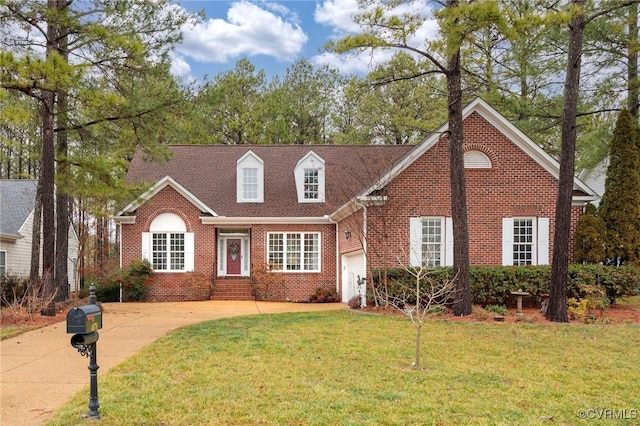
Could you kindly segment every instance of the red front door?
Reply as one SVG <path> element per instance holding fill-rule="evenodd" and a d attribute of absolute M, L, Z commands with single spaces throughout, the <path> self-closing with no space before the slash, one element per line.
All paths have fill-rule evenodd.
<path fill-rule="evenodd" d="M 226 271 L 227 275 L 241 275 L 241 239 L 226 239 L 226 250 L 227 254 L 226 259 Z"/>

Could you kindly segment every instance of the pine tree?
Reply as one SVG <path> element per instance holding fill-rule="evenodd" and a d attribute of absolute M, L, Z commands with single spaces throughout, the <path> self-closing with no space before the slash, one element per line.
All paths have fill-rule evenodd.
<path fill-rule="evenodd" d="M 585 207 L 585 211 L 579 220 L 574 235 L 574 255 L 576 263 L 599 264 L 605 262 L 605 245 L 606 241 L 605 232 L 605 225 L 602 219 L 596 214 L 597 212 L 595 205 L 589 204 Z"/>
<path fill-rule="evenodd" d="M 637 135 L 632 116 L 628 110 L 622 110 L 619 114 L 610 147 L 610 162 L 605 183 L 605 193 L 601 207 L 600 214 L 606 226 L 607 248 L 606 254 L 609 263 L 616 265 L 640 261 L 640 152 L 637 146 Z"/>

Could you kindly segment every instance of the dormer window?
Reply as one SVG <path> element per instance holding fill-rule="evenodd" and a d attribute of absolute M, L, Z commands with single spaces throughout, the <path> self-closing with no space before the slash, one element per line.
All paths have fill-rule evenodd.
<path fill-rule="evenodd" d="M 325 201 L 325 164 L 324 160 L 312 151 L 311 151 L 299 161 L 294 172 L 298 197 L 298 202 L 303 203 L 321 203 Z"/>
<path fill-rule="evenodd" d="M 251 151 L 249 151 L 237 161 L 237 171 L 236 175 L 237 185 L 237 203 L 262 203 L 264 200 L 264 165 L 263 160 Z"/>
<path fill-rule="evenodd" d="M 257 200 L 258 196 L 258 168 L 242 168 L 242 175 L 243 199 L 248 201 L 251 200 Z"/>
<path fill-rule="evenodd" d="M 319 197 L 319 169 L 304 169 L 304 196 L 305 200 L 317 200 Z"/>

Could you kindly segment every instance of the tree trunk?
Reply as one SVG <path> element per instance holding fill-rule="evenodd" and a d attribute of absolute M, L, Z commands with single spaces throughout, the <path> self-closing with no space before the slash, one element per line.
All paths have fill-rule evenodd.
<path fill-rule="evenodd" d="M 43 102 L 41 109 L 43 127 L 42 132 L 41 176 L 42 186 L 42 266 L 44 285 L 44 298 L 54 300 L 55 290 L 53 282 L 55 259 L 55 226 L 54 175 L 54 124 L 53 107 L 55 100 L 55 94 L 48 90 L 43 92 Z M 52 302 L 42 311 L 42 315 L 51 316 L 56 315 Z"/>
<path fill-rule="evenodd" d="M 451 208 L 453 226 L 454 250 L 454 258 L 453 262 L 454 274 L 457 274 L 456 284 L 457 292 L 453 308 L 454 314 L 458 316 L 471 314 L 472 308 L 472 301 L 469 284 L 469 256 L 467 211 L 463 146 L 464 142 L 463 131 L 461 74 L 460 67 L 460 52 L 459 50 L 450 58 L 447 77 L 448 93 L 449 148 L 450 158 Z"/>
<path fill-rule="evenodd" d="M 33 287 L 39 280 L 40 276 L 40 264 L 41 242 L 42 218 L 42 184 L 43 180 L 41 174 L 39 174 L 36 192 L 36 196 L 34 210 L 33 224 L 31 248 L 31 256 L 30 269 L 29 286 Z"/>
<path fill-rule="evenodd" d="M 583 33 L 585 24 L 584 17 L 584 0 L 573 0 L 573 5 L 580 7 L 580 12 L 573 17 L 569 26 L 570 32 L 567 71 L 564 90 L 563 118 L 561 134 L 562 138 L 559 185 L 557 197 L 551 283 L 548 308 L 546 314 L 548 320 L 558 322 L 568 322 L 567 307 L 567 289 L 572 197 L 574 178 L 578 95 L 579 91 Z"/>
<path fill-rule="evenodd" d="M 69 209 L 70 198 L 68 194 L 68 189 L 70 178 L 70 168 L 67 160 L 68 152 L 68 134 L 66 130 L 68 121 L 68 97 L 66 92 L 59 91 L 57 104 L 56 115 L 59 130 L 56 135 L 57 170 L 58 184 L 56 191 L 56 253 L 54 282 L 57 293 L 56 299 L 60 301 L 66 300 L 69 296 L 68 261 L 68 239 L 70 218 Z M 64 59 L 68 61 L 68 36 L 65 29 L 60 36 L 57 48 L 58 52 Z M 58 7 L 63 8 L 66 3 L 59 3 Z"/>
<path fill-rule="evenodd" d="M 55 99 L 55 93 L 51 88 L 42 89 L 41 117 L 42 123 L 42 152 L 41 156 L 42 204 L 43 215 L 42 224 L 43 244 L 42 248 L 43 258 L 44 297 L 53 300 L 55 293 L 53 282 L 55 259 L 55 248 L 56 236 L 54 189 L 55 173 L 55 140 L 54 135 L 55 117 L 54 113 Z M 46 54 L 48 59 L 56 51 L 57 33 L 55 24 L 50 21 L 47 28 Z M 55 308 L 52 302 L 42 311 L 42 315 L 55 316 Z M 57 0 L 48 0 L 48 9 L 55 11 Z"/>

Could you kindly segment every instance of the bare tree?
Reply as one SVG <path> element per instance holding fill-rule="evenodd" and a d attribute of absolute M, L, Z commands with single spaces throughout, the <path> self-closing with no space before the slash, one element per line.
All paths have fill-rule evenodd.
<path fill-rule="evenodd" d="M 458 292 L 456 281 L 457 277 L 441 281 L 430 276 L 435 269 L 424 266 L 414 267 L 401 266 L 412 278 L 412 283 L 396 282 L 400 287 L 400 293 L 391 295 L 387 295 L 390 305 L 402 312 L 410 319 L 414 327 L 416 335 L 415 340 L 415 359 L 412 365 L 415 368 L 420 368 L 421 348 L 421 336 L 423 328 L 429 318 L 443 309 L 457 298 L 455 296 Z"/>

